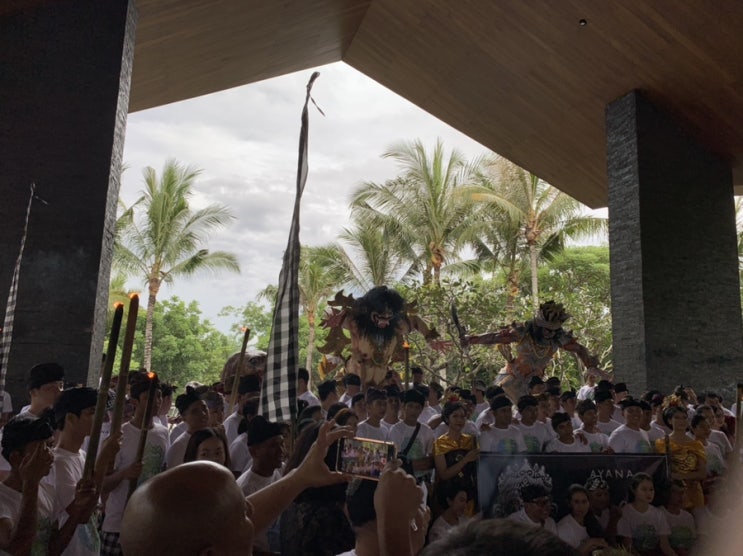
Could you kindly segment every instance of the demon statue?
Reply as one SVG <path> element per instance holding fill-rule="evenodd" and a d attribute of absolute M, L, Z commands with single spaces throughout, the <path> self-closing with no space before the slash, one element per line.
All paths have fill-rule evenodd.
<path fill-rule="evenodd" d="M 335 299 L 328 301 L 330 309 L 320 324 L 329 330 L 325 344 L 317 349 L 322 353 L 342 356 L 345 348 L 350 345 L 350 355 L 346 360 L 345 373 L 358 374 L 365 385 L 375 385 L 381 383 L 388 370 L 388 365 L 393 361 L 402 359 L 402 348 L 404 336 L 416 329 L 428 340 L 439 336 L 434 329 L 430 329 L 416 313 L 415 304 L 407 304 L 399 293 L 385 286 L 380 286 L 372 289 L 362 297 L 354 299 L 352 295 L 345 296 L 342 291 L 336 294 Z M 345 334 L 344 330 L 350 331 L 350 338 Z"/>
<path fill-rule="evenodd" d="M 496 384 L 503 387 L 510 399 L 516 400 L 522 395 L 527 394 L 527 386 L 529 379 L 533 376 L 543 377 L 546 368 L 559 348 L 576 354 L 583 364 L 588 368 L 588 372 L 604 378 L 606 374 L 598 368 L 598 359 L 594 356 L 589 355 L 588 350 L 575 339 L 571 332 L 563 329 L 563 323 L 570 317 L 565 312 L 562 304 L 550 301 L 540 305 L 534 319 L 522 324 L 516 322 L 495 332 L 473 335 L 463 335 L 465 345 L 483 344 L 488 345 L 497 344 L 506 361 L 506 365 L 500 372 L 496 379 Z M 515 344 L 515 356 L 511 349 L 511 344 Z"/>

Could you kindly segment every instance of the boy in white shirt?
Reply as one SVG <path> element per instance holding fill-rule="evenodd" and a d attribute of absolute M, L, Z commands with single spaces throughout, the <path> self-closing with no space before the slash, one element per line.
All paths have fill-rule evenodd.
<path fill-rule="evenodd" d="M 528 395 L 520 398 L 517 405 L 521 417 L 520 422 L 516 426 L 522 434 L 527 448 L 527 453 L 539 453 L 543 452 L 544 448 L 552 439 L 552 434 L 548 431 L 543 423 L 537 420 L 537 413 L 538 401 L 534 396 Z"/>
<path fill-rule="evenodd" d="M 613 395 L 609 390 L 596 390 L 594 397 L 594 401 L 596 405 L 597 415 L 597 421 L 596 426 L 602 433 L 608 436 L 622 424 L 612 418 L 614 411 Z"/>
<path fill-rule="evenodd" d="M 383 441 L 387 441 L 388 428 L 381 423 L 381 419 L 385 415 L 387 404 L 387 395 L 386 391 L 371 387 L 367 391 L 366 395 L 367 419 L 359 423 L 357 427 L 357 437 Z"/>
<path fill-rule="evenodd" d="M 508 455 L 519 453 L 525 453 L 527 449 L 522 433 L 515 426 L 511 425 L 512 419 L 512 405 L 510 400 L 506 397 L 496 397 L 491 404 L 491 409 L 494 420 L 493 426 L 489 429 L 481 433 L 480 440 L 480 447 L 483 452 L 491 452 Z"/>
<path fill-rule="evenodd" d="M 646 432 L 640 428 L 643 417 L 643 411 L 640 401 L 632 398 L 627 398 L 622 402 L 625 422 L 626 423 L 614 430 L 609 438 L 609 445 L 615 453 L 652 453 L 653 451 Z"/>
<path fill-rule="evenodd" d="M 403 393 L 403 420 L 394 425 L 389 431 L 388 439 L 396 445 L 399 457 L 403 456 L 409 464 L 405 470 L 412 471 L 417 481 L 421 482 L 430 476 L 433 469 L 433 454 L 434 435 L 432 430 L 426 425 L 418 422 L 418 418 L 424 406 L 425 398 L 420 392 L 412 388 Z M 405 454 L 400 453 L 407 450 Z"/>
<path fill-rule="evenodd" d="M 577 412 L 582 422 L 581 427 L 575 430 L 574 433 L 583 436 L 586 440 L 591 452 L 594 453 L 613 453 L 609 446 L 608 437 L 597 428 L 597 417 L 596 406 L 594 402 L 589 400 L 584 400 L 577 405 Z"/>
<path fill-rule="evenodd" d="M 545 452 L 552 453 L 576 453 L 580 452 L 587 453 L 591 453 L 591 448 L 587 443 L 579 442 L 575 437 L 573 433 L 573 425 L 570 416 L 566 413 L 555 413 L 552 418 L 552 426 L 557 435 L 545 448 Z"/>

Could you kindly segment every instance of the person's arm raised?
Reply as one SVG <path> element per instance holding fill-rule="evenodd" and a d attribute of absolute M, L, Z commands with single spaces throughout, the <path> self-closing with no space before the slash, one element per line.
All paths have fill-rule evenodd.
<path fill-rule="evenodd" d="M 331 471 L 325 463 L 324 459 L 331 444 L 343 437 L 349 438 L 353 436 L 351 429 L 346 427 L 334 428 L 335 420 L 325 422 L 320 428 L 317 439 L 310 449 L 300 466 L 293 470 L 276 482 L 254 493 L 247 498 L 254 510 L 252 519 L 256 533 L 264 531 L 271 525 L 301 492 L 310 487 L 319 487 L 348 481 L 348 476 L 338 472 Z"/>
<path fill-rule="evenodd" d="M 418 528 L 419 511 L 422 507 L 424 494 L 423 490 L 417 486 L 415 479 L 401 469 L 392 469 L 388 468 L 382 474 L 374 496 L 374 506 L 377 517 L 377 529 L 379 541 L 380 556 L 411 556 L 417 553 L 416 531 L 411 527 L 414 522 Z"/>

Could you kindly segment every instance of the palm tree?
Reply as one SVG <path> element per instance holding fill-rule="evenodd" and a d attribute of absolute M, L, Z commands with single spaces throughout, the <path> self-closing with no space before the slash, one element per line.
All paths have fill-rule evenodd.
<path fill-rule="evenodd" d="M 339 235 L 338 253 L 340 257 L 336 262 L 344 272 L 345 282 L 351 289 L 366 292 L 374 287 L 390 284 L 410 277 L 416 272 L 416 266 L 405 262 L 415 258 L 415 252 L 409 249 L 404 255 L 392 246 L 392 236 L 386 227 L 380 227 L 364 221 L 355 221 L 350 228 L 344 228 Z"/>
<path fill-rule="evenodd" d="M 239 272 L 239 266 L 235 255 L 224 251 L 210 252 L 205 246 L 209 233 L 226 225 L 233 217 L 225 206 L 214 204 L 193 212 L 188 205 L 195 180 L 201 172 L 196 169 L 184 166 L 171 159 L 165 163 L 159 180 L 154 168 L 146 167 L 143 172 L 145 188 L 141 197 L 130 207 L 126 208 L 118 223 L 115 257 L 115 265 L 129 276 L 138 275 L 144 278 L 148 293 L 145 335 L 144 367 L 150 369 L 152 349 L 152 326 L 155 303 L 162 284 L 171 284 L 175 278 L 190 276 L 201 270 L 227 270 Z"/>
<path fill-rule="evenodd" d="M 567 239 L 578 239 L 595 236 L 607 232 L 607 219 L 585 215 L 581 204 L 573 198 L 551 186 L 539 178 L 503 158 L 499 157 L 490 161 L 478 184 L 464 190 L 471 199 L 497 211 L 504 219 L 503 229 L 510 234 L 519 229 L 518 241 L 510 243 L 511 247 L 510 256 L 514 256 L 520 245 L 528 251 L 530 264 L 532 302 L 535 310 L 539 307 L 538 276 L 537 271 L 539 258 L 562 250 Z M 513 241 L 508 237 L 504 237 L 505 242 Z"/>
<path fill-rule="evenodd" d="M 472 169 L 458 151 L 453 150 L 447 157 L 442 142 L 438 140 L 432 153 L 428 154 L 420 140 L 393 145 L 382 157 L 394 159 L 403 171 L 399 177 L 383 184 L 365 182 L 353 192 L 351 202 L 352 216 L 360 225 L 381 228 L 388 234 L 390 246 L 398 253 L 407 258 L 409 263 L 419 272 L 422 268 L 424 284 L 430 283 L 439 284 L 441 270 L 444 264 L 454 262 L 463 244 L 461 237 L 467 227 L 468 205 L 467 199 L 456 194 L 457 189 L 468 182 L 472 174 Z"/>

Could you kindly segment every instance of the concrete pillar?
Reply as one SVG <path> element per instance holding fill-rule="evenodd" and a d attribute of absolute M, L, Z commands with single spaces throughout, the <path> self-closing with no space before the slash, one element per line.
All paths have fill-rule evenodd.
<path fill-rule="evenodd" d="M 28 369 L 36 363 L 55 360 L 66 368 L 68 381 L 84 383 L 97 380 L 103 346 L 113 237 L 133 56 L 136 13 L 133 0 L 67 0 L 20 3 L 0 11 L 0 228 L 0 315 L 4 313 L 13 267 L 18 252 L 30 182 L 35 182 L 37 195 L 49 204 L 33 202 L 25 254 L 22 262 L 12 348 L 9 361 L 6 388 L 13 397 L 15 410 L 20 409 L 27 397 L 25 386 Z"/>
<path fill-rule="evenodd" d="M 656 108 L 640 92 L 632 92 L 610 104 L 606 112 L 608 152 L 609 206 L 614 363 L 617 380 L 627 381 L 633 394 L 652 387 L 668 393 L 677 384 L 693 386 L 697 390 L 715 390 L 727 393 L 726 401 L 732 401 L 736 381 L 742 377 L 743 352 L 740 293 L 731 166 L 710 153 L 687 134 L 668 116 Z"/>

